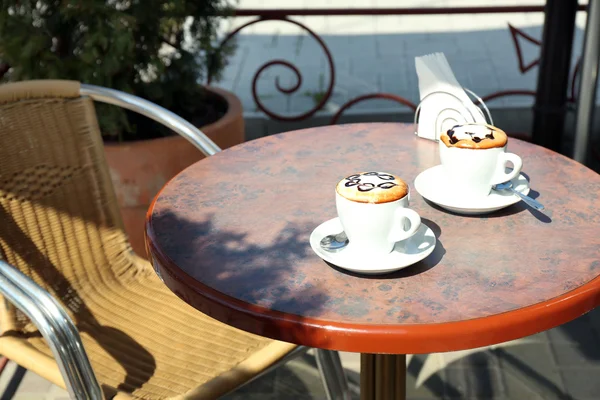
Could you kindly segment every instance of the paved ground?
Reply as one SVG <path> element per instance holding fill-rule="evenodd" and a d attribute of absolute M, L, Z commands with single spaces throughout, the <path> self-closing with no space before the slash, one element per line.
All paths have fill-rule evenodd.
<path fill-rule="evenodd" d="M 575 400 L 598 400 L 600 394 L 600 310 L 596 310 L 572 322 L 555 329 L 516 341 L 486 348 L 467 351 L 413 356 L 407 359 L 408 369 L 407 388 L 409 400 Z M 325 399 L 325 395 L 312 354 L 307 354 L 226 397 L 227 400 Z M 0 398 L 4 400 L 50 400 L 67 399 L 66 393 L 33 373 L 26 373 L 10 363 L 0 379 Z M 359 355 L 351 353 L 342 353 L 342 359 L 354 397 L 359 398 L 358 385 L 360 368 Z"/>
<path fill-rule="evenodd" d="M 537 78 L 537 67 L 523 74 L 519 71 L 517 58 L 508 27 L 509 22 L 537 39 L 542 37 L 543 13 L 503 14 L 409 16 L 291 17 L 308 26 L 321 36 L 331 51 L 335 62 L 335 83 L 333 95 L 326 109 L 333 112 L 349 99 L 363 94 L 383 91 L 399 94 L 418 104 L 418 91 L 414 60 L 418 56 L 439 51 L 445 53 L 460 83 L 482 96 L 498 90 L 515 89 L 535 90 Z M 323 51 L 307 32 L 290 23 L 278 21 L 256 23 L 242 30 L 238 36 L 238 50 L 218 85 L 233 91 L 241 98 L 246 112 L 250 115 L 258 110 L 251 94 L 252 79 L 259 68 L 269 60 L 283 59 L 295 65 L 304 77 L 302 85 L 293 95 L 284 95 L 275 89 L 274 80 L 278 76 L 283 87 L 290 87 L 296 82 L 293 73 L 284 67 L 275 66 L 265 70 L 258 81 L 258 93 L 261 100 L 270 110 L 286 115 L 298 115 L 313 107 L 326 90 L 331 78 Z M 331 8 L 376 7 L 399 7 L 396 0 L 285 0 L 286 8 L 318 7 Z M 483 5 L 480 0 L 404 0 L 402 7 L 438 7 Z M 573 55 L 573 64 L 581 52 L 586 13 L 578 13 Z M 240 0 L 239 8 L 281 8 L 280 0 Z M 374 100 L 356 105 L 354 110 L 398 109 L 399 106 L 384 100 Z M 492 107 L 527 106 L 533 102 L 528 96 L 494 100 Z M 539 57 L 539 47 L 521 40 L 525 63 Z M 253 18 L 235 18 L 223 26 L 223 32 L 249 21 Z M 493 5 L 522 5 L 519 0 L 495 1 Z M 527 4 L 543 4 L 544 0 L 532 0 Z"/>

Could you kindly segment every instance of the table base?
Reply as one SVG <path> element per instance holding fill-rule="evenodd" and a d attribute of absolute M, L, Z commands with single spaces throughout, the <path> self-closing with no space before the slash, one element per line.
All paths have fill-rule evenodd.
<path fill-rule="evenodd" d="M 361 353 L 361 377 L 360 388 L 361 400 L 406 400 L 406 355 L 375 354 Z"/>

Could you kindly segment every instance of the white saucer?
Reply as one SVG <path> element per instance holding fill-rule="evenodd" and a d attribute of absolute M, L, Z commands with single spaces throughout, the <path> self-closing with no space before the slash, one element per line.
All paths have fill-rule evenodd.
<path fill-rule="evenodd" d="M 492 190 L 488 197 L 476 199 L 462 196 L 454 190 L 446 179 L 441 165 L 439 165 L 428 169 L 419 174 L 416 178 L 414 184 L 417 191 L 421 196 L 443 208 L 456 213 L 473 215 L 489 213 L 510 206 L 522 200 L 519 197 L 507 190 L 503 191 L 498 191 Z M 520 174 L 518 177 L 512 180 L 513 188 L 519 192 L 525 194 L 529 194 L 530 186 L 524 175 Z"/>
<path fill-rule="evenodd" d="M 314 252 L 322 259 L 341 268 L 354 272 L 364 274 L 379 274 L 388 273 L 402 269 L 420 261 L 433 252 L 436 244 L 436 239 L 432 230 L 423 223 L 415 234 L 410 238 L 397 243 L 391 253 L 383 255 L 373 256 L 361 252 L 360 248 L 353 247 L 351 242 L 343 249 L 337 252 L 330 252 L 323 250 L 320 246 L 320 241 L 326 236 L 344 231 L 338 217 L 336 217 L 323 223 L 314 229 L 310 237 L 310 244 Z"/>

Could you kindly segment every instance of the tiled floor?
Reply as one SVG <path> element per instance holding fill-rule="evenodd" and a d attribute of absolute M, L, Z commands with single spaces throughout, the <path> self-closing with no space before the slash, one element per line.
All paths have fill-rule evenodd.
<path fill-rule="evenodd" d="M 600 329 L 600 310 L 595 310 L 572 322 L 546 332 L 519 340 L 485 348 L 465 351 L 412 356 L 408 357 L 407 395 L 409 400 L 597 400 L 600 396 Z M 314 356 L 309 353 L 264 376 L 224 398 L 227 400 L 325 399 L 325 393 L 321 384 Z M 4 400 L 55 400 L 68 398 L 66 392 L 36 375 L 22 371 L 10 362 L 0 379 L 0 398 Z M 340 353 L 354 399 L 359 399 L 360 356 L 353 353 Z"/>

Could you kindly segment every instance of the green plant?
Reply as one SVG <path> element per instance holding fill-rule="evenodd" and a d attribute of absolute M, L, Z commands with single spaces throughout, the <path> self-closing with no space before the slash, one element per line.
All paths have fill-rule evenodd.
<path fill-rule="evenodd" d="M 321 104 L 320 103 L 326 95 L 327 93 L 324 89 L 325 82 L 325 78 L 323 73 L 319 73 L 319 90 L 317 91 L 307 91 L 303 94 L 306 96 L 312 98 L 313 101 L 315 105 Z"/>
<path fill-rule="evenodd" d="M 318 92 L 310 91 L 304 91 L 304 96 L 311 98 L 314 104 L 314 105 L 318 105 L 323 99 L 326 95 L 326 91 L 316 91 Z"/>
<path fill-rule="evenodd" d="M 198 83 L 205 81 L 208 75 L 217 81 L 225 66 L 227 58 L 234 50 L 233 44 L 218 49 L 217 30 L 221 18 L 231 11 L 231 0 L 3 0 L 0 12 L 0 74 L 2 81 L 11 81 L 37 79 L 69 79 L 125 91 L 153 101 L 190 120 L 212 110 L 203 109 L 206 92 Z M 96 105 L 102 133 L 106 140 L 135 138 L 141 140 L 148 130 L 138 129 L 139 125 L 147 123 L 116 107 Z"/>

